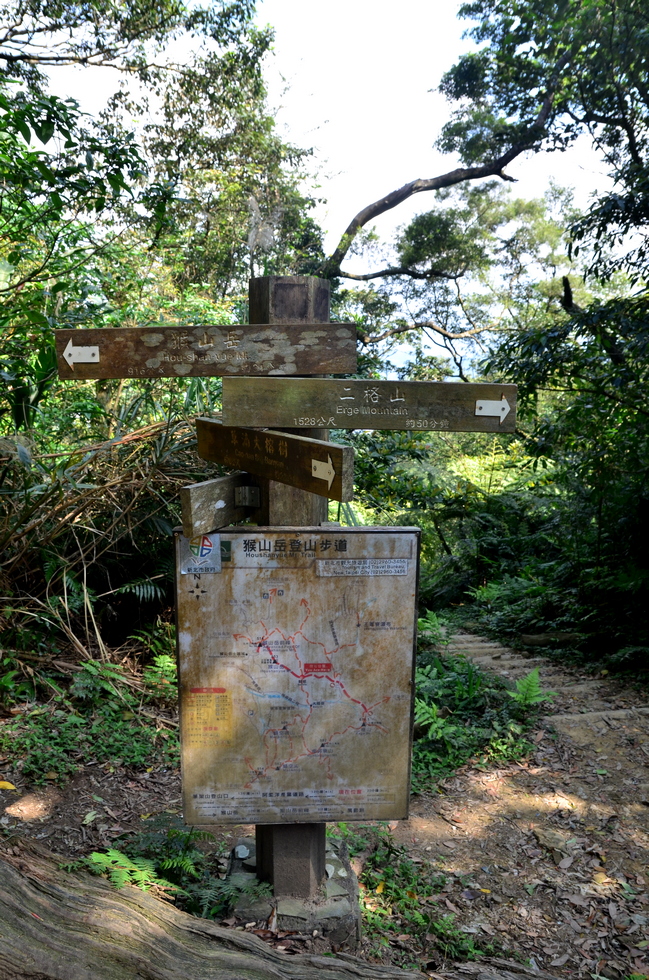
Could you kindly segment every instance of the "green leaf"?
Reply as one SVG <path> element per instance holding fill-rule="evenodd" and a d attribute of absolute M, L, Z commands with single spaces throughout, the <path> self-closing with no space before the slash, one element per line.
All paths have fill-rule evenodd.
<path fill-rule="evenodd" d="M 507 694 L 523 707 L 528 707 L 534 704 L 538 704 L 555 696 L 556 692 L 542 690 L 539 678 L 539 668 L 536 667 L 526 675 L 516 681 L 516 691 L 508 691 Z"/>
<path fill-rule="evenodd" d="M 29 143 L 31 140 L 31 132 L 29 126 L 19 116 L 15 116 L 15 123 L 16 127 L 20 133 L 23 137 L 26 143 Z"/>
<path fill-rule="evenodd" d="M 49 323 L 48 318 L 43 314 L 34 310 L 27 309 L 23 313 L 29 321 L 42 327 L 48 327 Z"/>

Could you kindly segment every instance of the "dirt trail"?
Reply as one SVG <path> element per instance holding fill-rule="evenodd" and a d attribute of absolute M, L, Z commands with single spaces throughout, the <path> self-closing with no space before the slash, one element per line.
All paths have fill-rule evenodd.
<path fill-rule="evenodd" d="M 649 971 L 649 698 L 609 678 L 584 679 L 539 655 L 528 657 L 477 636 L 456 633 L 450 641 L 449 652 L 464 655 L 485 670 L 514 681 L 538 665 L 542 687 L 557 692 L 550 711 L 540 721 L 532 738 L 537 747 L 530 762 L 486 771 L 466 767 L 441 785 L 444 794 L 414 799 L 409 820 L 399 824 L 394 835 L 423 856 L 441 855 L 449 882 L 439 901 L 441 908 L 455 913 L 462 928 L 485 938 L 492 937 L 512 953 L 519 953 L 535 967 L 561 976 L 599 974 L 612 979 Z"/>
<path fill-rule="evenodd" d="M 493 940 L 508 959 L 519 956 L 555 976 L 588 976 L 594 973 L 612 980 L 649 972 L 649 698 L 610 678 L 582 678 L 542 656 L 527 657 L 475 635 L 453 635 L 448 650 L 466 656 L 484 669 L 514 681 L 538 664 L 543 688 L 558 692 L 532 737 L 536 747 L 530 762 L 483 770 L 467 766 L 441 785 L 442 792 L 413 798 L 410 820 L 396 824 L 395 835 L 415 858 L 441 858 L 448 882 L 438 901 L 440 914 L 454 913 L 462 928 L 484 940 Z M 0 778 L 13 782 L 19 791 L 0 790 L 0 827 L 8 832 L 7 843 L 21 836 L 34 837 L 56 852 L 78 855 L 118 844 L 122 832 L 139 828 L 143 814 L 179 811 L 180 772 L 158 768 L 138 775 L 88 765 L 65 786 L 36 789 L 27 785 L 11 759 L 0 760 Z M 252 828 L 221 828 L 228 838 L 252 832 Z M 470 974 L 476 964 L 457 967 Z"/>

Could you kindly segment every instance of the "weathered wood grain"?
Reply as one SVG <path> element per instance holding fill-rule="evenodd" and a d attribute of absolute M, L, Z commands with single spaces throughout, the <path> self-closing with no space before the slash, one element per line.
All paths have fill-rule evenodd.
<path fill-rule="evenodd" d="M 242 931 L 230 930 L 179 911 L 169 904 L 131 886 L 116 890 L 104 880 L 84 873 L 67 874 L 57 859 L 27 841 L 16 855 L 0 854 L 0 921 L 2 925 L 2 953 L 0 957 L 0 980 L 152 980 L 342 980 L 416 980 L 421 974 L 366 962 L 348 955 L 343 958 L 301 954 L 290 956 L 274 950 L 256 937 Z"/>
<path fill-rule="evenodd" d="M 255 324 L 277 324 L 304 322 L 325 324 L 330 322 L 330 282 L 313 276 L 266 276 L 250 278 L 249 283 L 249 321 Z M 296 526 L 305 526 L 326 521 L 328 516 L 328 502 L 327 497 L 283 484 L 271 479 L 262 479 L 263 502 L 258 523 L 270 525 L 292 524 Z M 329 441 L 329 433 L 326 429 L 309 427 L 301 431 L 301 435 L 325 441 Z"/>
<path fill-rule="evenodd" d="M 227 476 L 181 487 L 180 494 L 183 532 L 186 537 L 192 538 L 244 520 L 251 515 L 251 508 L 238 505 L 235 499 L 235 489 L 246 486 L 256 486 L 254 478 L 247 473 L 236 473 Z"/>
<path fill-rule="evenodd" d="M 249 282 L 249 314 L 251 323 L 278 324 L 296 322 L 330 322 L 330 281 L 312 276 L 268 276 L 251 278 Z"/>
<path fill-rule="evenodd" d="M 339 501 L 353 500 L 353 448 L 282 432 L 264 431 L 238 426 L 228 426 L 215 419 L 201 418 L 197 420 L 198 454 L 204 459 L 245 470 L 258 476 Z"/>
<path fill-rule="evenodd" d="M 150 327 L 91 329 L 59 329 L 55 331 L 57 363 L 60 378 L 65 380 L 154 377 L 202 377 L 236 375 L 286 375 L 354 372 L 356 364 L 356 329 L 355 324 L 285 323 L 270 325 L 221 325 L 181 326 L 157 325 Z M 64 354 L 71 342 L 73 351 L 67 357 L 75 359 L 75 348 L 98 348 L 91 362 L 69 364 Z"/>
<path fill-rule="evenodd" d="M 228 425 L 309 427 L 375 429 L 506 432 L 515 431 L 517 387 L 510 384 L 376 381 L 372 380 L 342 380 L 289 378 L 223 378 L 223 422 Z M 504 419 L 476 414 L 478 401 L 487 400 L 502 402 L 504 398 L 509 406 Z"/>

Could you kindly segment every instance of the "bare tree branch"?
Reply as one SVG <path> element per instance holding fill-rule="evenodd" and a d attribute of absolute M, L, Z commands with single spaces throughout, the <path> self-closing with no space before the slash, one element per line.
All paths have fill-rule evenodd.
<path fill-rule="evenodd" d="M 451 280 L 455 280 L 465 274 L 466 270 L 456 273 L 447 273 L 441 270 L 431 269 L 427 272 L 423 272 L 407 267 L 393 267 L 371 273 L 361 274 L 349 273 L 341 270 L 337 273 L 340 277 L 359 281 L 366 281 L 375 278 L 390 276 L 406 275 L 410 278 L 417 279 L 427 279 L 442 278 Z"/>
<path fill-rule="evenodd" d="M 421 329 L 431 330 L 449 340 L 458 340 L 470 337 L 475 336 L 491 329 L 489 326 L 475 327 L 471 329 L 455 333 L 447 330 L 432 321 L 423 321 L 391 328 L 378 335 L 366 335 L 359 337 L 365 345 L 378 343 L 391 337 L 408 332 Z"/>
<path fill-rule="evenodd" d="M 541 137 L 551 112 L 561 71 L 570 60 L 571 52 L 566 51 L 558 61 L 548 84 L 547 90 L 536 117 L 528 130 L 527 138 L 513 146 L 496 159 L 478 166 L 461 167 L 439 176 L 426 179 L 415 179 L 365 207 L 352 219 L 331 256 L 324 264 L 321 274 L 328 279 L 341 275 L 340 268 L 358 232 L 370 221 L 397 206 L 416 194 L 450 187 L 466 181 L 495 176 L 506 181 L 516 181 L 504 172 L 504 168 L 523 152 L 533 147 Z M 355 278 L 346 274 L 347 278 Z"/>

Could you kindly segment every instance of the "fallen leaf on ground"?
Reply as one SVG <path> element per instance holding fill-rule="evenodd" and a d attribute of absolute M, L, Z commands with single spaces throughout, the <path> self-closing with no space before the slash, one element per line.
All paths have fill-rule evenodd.
<path fill-rule="evenodd" d="M 552 828 L 533 828 L 534 835 L 542 846 L 550 850 L 565 851 L 567 844 L 567 837 Z"/>
<path fill-rule="evenodd" d="M 564 896 L 571 904 L 582 907 L 588 907 L 589 903 L 587 899 L 583 895 L 570 895 Z"/>
<path fill-rule="evenodd" d="M 480 893 L 481 892 L 470 889 L 466 889 L 461 892 L 461 897 L 468 901 L 472 901 L 479 897 Z"/>
<path fill-rule="evenodd" d="M 11 782 L 5 781 L 0 781 L 0 789 L 7 790 L 16 790 L 16 788 Z"/>
<path fill-rule="evenodd" d="M 566 857 L 559 861 L 558 867 L 565 870 L 569 868 L 574 862 L 574 857 Z"/>
<path fill-rule="evenodd" d="M 569 954 L 566 953 L 556 959 L 551 961 L 550 966 L 563 966 L 567 962 L 569 958 Z"/>

